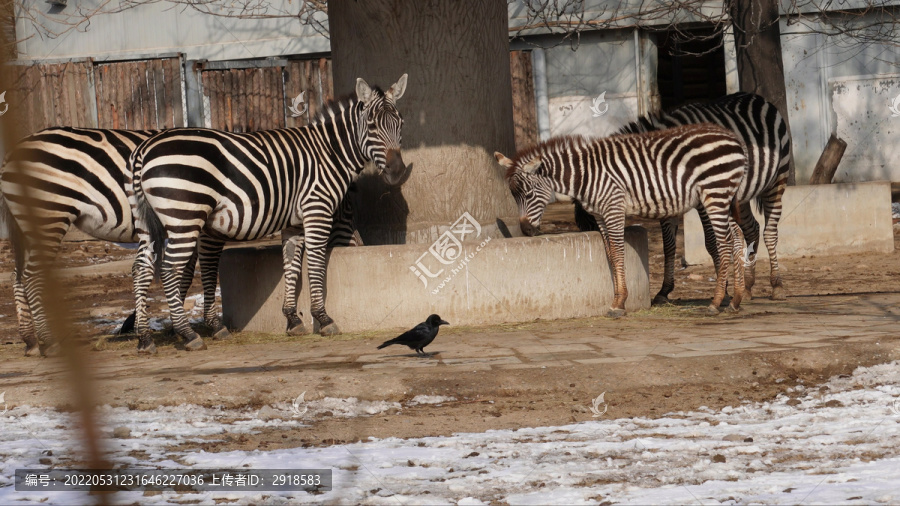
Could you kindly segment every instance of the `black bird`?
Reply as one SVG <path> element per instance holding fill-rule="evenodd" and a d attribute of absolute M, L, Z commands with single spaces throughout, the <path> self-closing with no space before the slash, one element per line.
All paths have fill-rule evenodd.
<path fill-rule="evenodd" d="M 408 346 L 411 349 L 415 350 L 417 354 L 426 355 L 422 349 L 434 340 L 438 333 L 440 325 L 450 325 L 447 321 L 442 320 L 437 314 L 432 314 L 424 322 L 417 325 L 412 329 L 393 339 L 389 340 L 378 346 L 378 350 L 394 344 L 400 344 Z"/>

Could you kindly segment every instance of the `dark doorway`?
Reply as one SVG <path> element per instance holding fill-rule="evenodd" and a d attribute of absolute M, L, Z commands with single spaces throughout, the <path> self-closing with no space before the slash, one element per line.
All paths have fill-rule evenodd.
<path fill-rule="evenodd" d="M 724 49 L 722 45 L 722 36 L 709 29 L 692 29 L 662 32 L 657 34 L 658 54 L 658 62 L 657 77 L 662 109 L 667 110 L 690 103 L 704 103 L 726 95 L 725 66 Z"/>

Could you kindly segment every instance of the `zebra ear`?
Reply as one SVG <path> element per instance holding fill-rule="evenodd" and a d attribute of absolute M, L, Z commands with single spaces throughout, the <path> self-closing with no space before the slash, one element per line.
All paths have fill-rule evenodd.
<path fill-rule="evenodd" d="M 356 92 L 358 99 L 364 103 L 368 103 L 373 97 L 374 93 L 371 87 L 362 78 L 358 78 L 356 85 Z"/>
<path fill-rule="evenodd" d="M 495 152 L 494 155 L 498 162 L 504 167 L 508 169 L 512 167 L 514 164 L 513 160 L 509 159 L 499 152 Z"/>
<path fill-rule="evenodd" d="M 387 93 L 391 96 L 394 101 L 399 100 L 404 94 L 407 84 L 408 74 L 403 74 L 397 82 L 391 86 Z"/>
<path fill-rule="evenodd" d="M 541 158 L 537 157 L 527 163 L 523 165 L 521 170 L 527 173 L 533 173 L 537 171 L 541 166 L 543 162 Z"/>

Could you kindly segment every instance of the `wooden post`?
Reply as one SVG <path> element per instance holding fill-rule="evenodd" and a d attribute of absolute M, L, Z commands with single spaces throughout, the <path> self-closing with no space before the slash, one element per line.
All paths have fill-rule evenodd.
<path fill-rule="evenodd" d="M 831 183 L 840 161 L 847 147 L 847 143 L 832 134 L 816 165 L 813 173 L 808 184 L 827 184 Z"/>

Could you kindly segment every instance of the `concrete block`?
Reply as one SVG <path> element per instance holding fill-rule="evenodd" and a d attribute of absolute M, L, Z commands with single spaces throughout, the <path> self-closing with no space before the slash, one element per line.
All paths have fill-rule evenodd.
<path fill-rule="evenodd" d="M 461 248 L 447 257 L 467 260 L 438 268 L 427 244 L 415 244 L 338 248 L 330 251 L 327 276 L 326 308 L 338 326 L 345 332 L 408 328 L 422 321 L 431 313 L 437 313 L 454 325 L 474 325 L 599 316 L 606 313 L 614 297 L 611 274 L 600 233 L 590 232 L 458 243 Z M 232 329 L 283 334 L 286 323 L 281 311 L 283 296 L 283 273 L 280 247 L 241 247 L 226 249 L 221 259 L 220 280 L 225 324 Z M 646 229 L 630 226 L 626 231 L 626 270 L 629 295 L 626 307 L 629 311 L 648 308 L 650 302 Z M 308 328 L 312 328 L 306 272 L 304 265 L 303 288 L 298 297 L 298 307 Z M 430 279 L 415 272 L 412 267 L 425 265 L 426 259 L 429 272 L 441 272 L 440 277 Z"/>
<path fill-rule="evenodd" d="M 806 255 L 825 255 L 870 252 L 891 253 L 894 248 L 891 208 L 891 187 L 889 182 L 867 182 L 787 187 L 783 197 L 783 211 L 779 225 L 778 258 L 800 257 Z M 684 216 L 684 237 L 685 259 L 689 265 L 712 264 L 711 259 L 705 248 L 702 227 L 697 212 L 693 210 Z M 759 254 L 759 258 L 769 258 L 764 243 L 755 247 Z M 764 221 L 760 213 L 754 211 L 761 228 L 761 243 Z"/>

